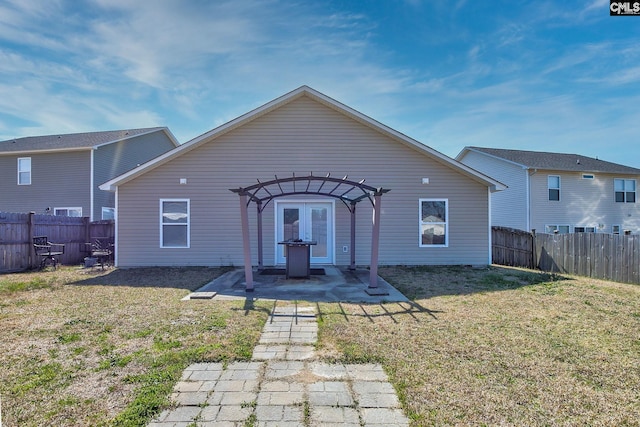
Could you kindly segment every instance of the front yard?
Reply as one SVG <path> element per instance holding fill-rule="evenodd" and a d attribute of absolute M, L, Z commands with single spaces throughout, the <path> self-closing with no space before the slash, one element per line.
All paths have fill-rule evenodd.
<path fill-rule="evenodd" d="M 434 267 L 430 268 L 380 268 L 379 274 L 411 298 L 412 303 L 362 304 L 318 304 L 320 329 L 319 356 L 332 361 L 383 363 L 414 425 L 640 425 L 640 287 L 572 277 L 551 276 L 530 271 L 496 267 L 485 269 Z M 223 270 L 206 268 L 110 270 L 105 271 L 66 268 L 56 271 L 0 275 L 0 391 L 3 425 L 118 426 L 145 425 L 157 409 L 167 404 L 168 393 L 186 365 L 196 361 L 225 361 L 250 358 L 272 303 L 262 302 L 179 301 L 189 292 L 221 274 Z"/>

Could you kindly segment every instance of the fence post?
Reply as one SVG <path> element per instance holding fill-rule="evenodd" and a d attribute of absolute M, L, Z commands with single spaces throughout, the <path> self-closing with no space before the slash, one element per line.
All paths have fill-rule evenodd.
<path fill-rule="evenodd" d="M 35 250 L 32 243 L 33 242 L 35 226 L 35 211 L 30 211 L 28 218 L 28 242 L 27 242 L 29 249 L 29 257 L 28 262 L 29 268 L 33 268 L 35 263 L 34 264 L 35 256 Z"/>
<path fill-rule="evenodd" d="M 531 231 L 532 241 L 532 251 L 531 249 L 532 256 L 532 260 L 531 264 L 533 270 L 538 268 L 537 262 L 537 258 L 536 249 L 537 245 L 536 238 L 537 238 L 536 233 L 536 229 L 532 229 Z"/>
<path fill-rule="evenodd" d="M 84 243 L 86 243 L 90 242 L 91 232 L 91 224 L 89 220 L 91 218 L 87 217 L 83 217 L 83 224 L 85 232 L 84 233 Z"/>

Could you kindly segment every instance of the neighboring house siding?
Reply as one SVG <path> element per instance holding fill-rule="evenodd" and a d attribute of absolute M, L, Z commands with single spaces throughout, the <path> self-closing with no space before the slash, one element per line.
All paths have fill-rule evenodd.
<path fill-rule="evenodd" d="M 596 227 L 597 232 L 603 232 L 610 233 L 612 225 L 620 225 L 622 229 L 629 229 L 635 233 L 640 232 L 640 205 L 636 203 L 616 203 L 614 199 L 614 178 L 638 179 L 632 176 L 591 173 L 595 179 L 582 179 L 582 172 L 540 171 L 531 176 L 532 198 L 532 227 L 543 233 L 546 225 L 554 224 L 559 225 L 569 225 L 572 232 L 576 226 Z M 561 177 L 560 201 L 548 201 L 547 176 L 556 175 Z"/>
<path fill-rule="evenodd" d="M 164 131 L 157 131 L 152 133 L 138 136 L 122 141 L 101 146 L 94 151 L 94 213 L 93 218 L 97 220 L 101 219 L 101 207 L 115 207 L 115 197 L 114 193 L 103 191 L 98 188 L 99 185 L 140 165 L 176 147 Z"/>
<path fill-rule="evenodd" d="M 0 211 L 9 212 L 28 212 L 33 211 L 40 214 L 44 214 L 47 207 L 53 208 L 60 207 L 81 207 L 84 216 L 89 215 L 90 173 L 90 153 L 87 149 L 82 151 L 70 151 L 55 153 L 7 155 L 0 155 Z M 17 161 L 18 157 L 31 157 L 31 185 L 17 185 Z"/>
<path fill-rule="evenodd" d="M 239 213 L 239 197 L 228 189 L 255 184 L 257 179 L 263 180 L 312 173 L 320 176 L 330 172 L 333 178 L 348 175 L 351 180 L 366 178 L 366 184 L 392 190 L 381 198 L 380 264 L 487 264 L 489 259 L 488 192 L 486 187 L 417 151 L 306 97 L 302 97 L 285 105 L 149 171 L 118 188 L 118 262 L 121 267 L 160 265 L 243 265 L 242 240 Z M 191 249 L 160 249 L 159 200 L 171 198 L 190 199 Z M 449 248 L 419 248 L 418 202 L 420 198 L 445 198 L 449 200 Z M 356 263 L 367 266 L 370 262 L 372 208 L 367 200 L 357 206 Z M 335 250 L 337 265 L 349 264 L 350 253 L 342 253 L 342 245 L 350 245 L 350 220 L 347 208 L 336 199 Z M 268 265 L 275 261 L 274 206 L 267 206 L 263 215 L 264 262 Z M 257 264 L 256 207 L 251 203 L 249 211 L 253 263 Z M 431 181 L 427 186 L 420 182 L 425 176 Z M 180 178 L 187 178 L 187 185 L 179 185 Z"/>
<path fill-rule="evenodd" d="M 528 210 L 527 171 L 523 166 L 472 151 L 468 151 L 461 162 L 499 181 L 508 185 L 508 189 L 491 194 L 491 225 L 507 227 L 524 230 L 528 230 Z"/>

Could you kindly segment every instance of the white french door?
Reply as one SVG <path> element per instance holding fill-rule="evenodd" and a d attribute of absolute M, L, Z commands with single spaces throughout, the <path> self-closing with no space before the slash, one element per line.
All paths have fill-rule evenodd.
<path fill-rule="evenodd" d="M 305 241 L 317 241 L 316 245 L 311 245 L 311 264 L 333 264 L 333 202 L 276 202 L 276 264 L 281 264 L 286 262 L 284 246 L 277 243 L 283 241 L 291 239 L 301 239 Z"/>

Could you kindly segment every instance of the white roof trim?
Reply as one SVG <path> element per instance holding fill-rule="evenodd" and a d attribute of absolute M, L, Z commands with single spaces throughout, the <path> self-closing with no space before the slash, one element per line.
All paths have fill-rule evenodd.
<path fill-rule="evenodd" d="M 507 186 L 431 148 L 377 121 L 323 94 L 307 86 L 302 86 L 263 105 L 193 139 L 170 151 L 138 167 L 103 184 L 98 188 L 108 191 L 114 191 L 119 186 L 133 179 L 149 170 L 153 169 L 182 154 L 187 152 L 212 139 L 253 120 L 262 115 L 294 100 L 301 96 L 306 95 L 343 114 L 347 115 L 364 124 L 371 127 L 432 157 L 437 161 L 455 169 L 477 181 L 489 186 L 492 191 L 505 190 Z"/>
<path fill-rule="evenodd" d="M 509 160 L 502 157 L 487 153 L 483 151 L 472 148 L 467 146 L 463 148 L 460 153 L 456 156 L 456 160 L 461 161 L 464 156 L 469 152 L 473 152 L 479 154 L 495 159 L 508 163 L 515 165 L 527 170 L 531 168 L 524 164 Z"/>
<path fill-rule="evenodd" d="M 57 153 L 65 152 L 84 151 L 90 151 L 94 150 L 95 146 L 90 146 L 86 147 L 80 147 L 47 149 L 45 150 L 30 150 L 14 151 L 0 152 L 0 156 L 4 156 L 27 155 L 32 156 L 40 154 Z"/>

